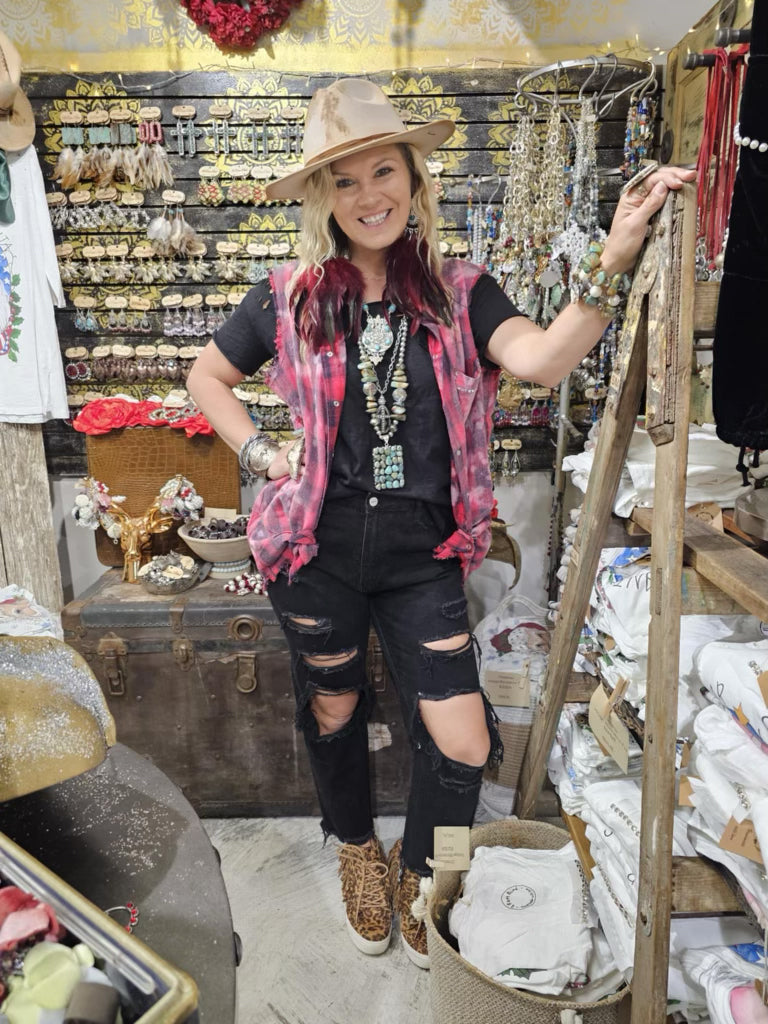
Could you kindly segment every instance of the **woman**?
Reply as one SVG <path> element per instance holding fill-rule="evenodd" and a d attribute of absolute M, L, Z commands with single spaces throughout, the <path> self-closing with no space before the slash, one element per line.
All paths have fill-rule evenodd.
<path fill-rule="evenodd" d="M 303 731 L 321 806 L 323 831 L 339 839 L 339 868 L 350 936 L 364 954 L 381 954 L 389 944 L 394 906 L 408 955 L 418 966 L 428 967 L 425 928 L 410 912 L 433 853 L 434 826 L 469 826 L 473 820 L 484 766 L 502 754 L 494 714 L 480 688 L 462 581 L 482 560 L 488 547 L 492 490 L 486 451 L 499 369 L 554 387 L 598 341 L 614 308 L 616 288 L 641 249 L 649 218 L 693 172 L 662 168 L 622 198 L 598 266 L 585 284 L 590 300 L 571 303 L 546 332 L 520 316 L 493 279 L 466 261 L 441 259 L 436 232 L 437 207 L 424 157 L 444 142 L 455 128 L 449 120 L 406 129 L 381 89 L 367 81 L 345 79 L 315 93 L 307 112 L 303 167 L 271 184 L 269 198 L 304 198 L 299 262 L 274 269 L 268 281 L 254 287 L 198 359 L 188 380 L 189 392 L 247 470 L 268 479 L 255 501 L 248 529 L 253 554 L 291 647 L 298 727 Z M 371 619 L 399 694 L 414 756 L 404 836 L 386 858 L 371 818 L 366 721 L 372 697 L 363 666 Z M 274 355 L 269 384 L 287 403 L 303 438 L 281 446 L 258 432 L 231 389 Z"/>

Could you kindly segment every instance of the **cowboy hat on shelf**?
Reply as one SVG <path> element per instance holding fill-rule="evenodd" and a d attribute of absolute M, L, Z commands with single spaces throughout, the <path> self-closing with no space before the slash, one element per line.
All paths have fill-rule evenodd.
<path fill-rule="evenodd" d="M 22 65 L 20 55 L 7 35 L 0 30 L 0 149 L 10 152 L 22 150 L 29 146 L 34 138 L 36 125 L 33 111 L 29 100 L 20 87 L 21 69 Z"/>
<path fill-rule="evenodd" d="M 303 196 L 307 178 L 316 170 L 336 160 L 377 146 L 404 143 L 412 145 L 425 157 L 445 142 L 456 128 L 452 121 L 443 119 L 407 128 L 384 92 L 371 81 L 346 77 L 317 90 L 308 105 L 303 142 L 303 166 L 268 184 L 266 191 L 269 199 L 297 199 Z"/>

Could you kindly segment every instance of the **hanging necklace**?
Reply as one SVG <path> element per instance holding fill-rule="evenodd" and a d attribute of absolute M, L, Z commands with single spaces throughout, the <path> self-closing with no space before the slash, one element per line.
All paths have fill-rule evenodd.
<path fill-rule="evenodd" d="M 365 327 L 361 334 L 359 343 L 361 350 L 370 360 L 373 365 L 377 366 L 385 354 L 391 347 L 394 341 L 394 336 L 388 320 L 382 315 L 372 315 L 369 310 L 367 304 L 362 305 L 367 318 Z M 395 306 L 391 303 L 388 308 L 389 315 L 395 310 Z"/>
<path fill-rule="evenodd" d="M 405 367 L 405 348 L 409 319 L 403 314 L 400 323 L 383 384 L 379 382 L 375 366 L 383 353 L 379 354 L 375 362 L 367 347 L 363 345 L 364 331 L 360 341 L 361 357 L 358 366 L 361 372 L 362 386 L 366 402 L 366 409 L 373 429 L 384 445 L 372 448 L 374 488 L 379 489 L 392 489 L 405 487 L 403 451 L 402 446 L 389 444 L 400 422 L 404 421 L 406 416 L 405 403 L 408 384 Z M 392 386 L 392 406 L 388 408 L 386 393 Z M 392 332 L 389 328 L 390 338 L 387 349 L 392 346 Z"/>

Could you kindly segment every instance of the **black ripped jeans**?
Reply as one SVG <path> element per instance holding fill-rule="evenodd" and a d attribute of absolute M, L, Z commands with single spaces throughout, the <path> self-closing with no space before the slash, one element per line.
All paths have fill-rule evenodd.
<path fill-rule="evenodd" d="M 454 530 L 451 510 L 409 498 L 362 494 L 326 502 L 317 529 L 318 555 L 296 574 L 291 585 L 283 574 L 268 586 L 268 595 L 279 617 L 291 650 L 298 727 L 304 734 L 321 807 L 323 831 L 345 842 L 363 843 L 373 834 L 367 728 L 373 694 L 364 670 L 370 623 L 374 624 L 391 677 L 397 688 L 412 748 L 412 773 L 403 844 L 403 863 L 410 869 L 427 875 L 426 857 L 433 857 L 433 828 L 439 825 L 472 825 L 484 768 L 453 761 L 440 751 L 424 725 L 419 712 L 419 699 L 436 700 L 480 691 L 473 641 L 453 651 L 437 651 L 424 644 L 470 632 L 459 564 L 455 559 L 437 561 L 431 551 Z M 336 732 L 321 736 L 309 702 L 314 693 L 359 693 L 359 699 L 351 720 Z M 501 746 L 492 709 L 484 696 L 492 760 L 500 756 Z M 336 655 L 353 652 L 351 660 L 331 668 L 309 664 L 304 656 Z"/>

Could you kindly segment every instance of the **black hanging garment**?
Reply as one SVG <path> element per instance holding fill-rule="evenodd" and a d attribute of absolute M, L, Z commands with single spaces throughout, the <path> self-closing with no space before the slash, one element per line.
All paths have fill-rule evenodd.
<path fill-rule="evenodd" d="M 759 143 L 768 143 L 768 0 L 754 0 L 750 54 L 740 106 L 739 125 L 740 136 L 759 141 L 757 146 L 740 145 L 740 166 L 735 180 L 716 322 L 713 363 L 713 405 L 717 434 L 723 441 L 741 448 L 767 449 L 768 443 L 768 145 L 761 152 Z M 739 462 L 743 463 L 743 450 Z"/>

